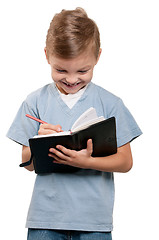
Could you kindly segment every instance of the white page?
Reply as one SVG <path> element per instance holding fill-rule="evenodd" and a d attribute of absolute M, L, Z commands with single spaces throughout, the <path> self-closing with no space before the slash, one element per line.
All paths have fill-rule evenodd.
<path fill-rule="evenodd" d="M 79 126 L 86 124 L 88 122 L 93 119 L 97 119 L 98 117 L 96 113 L 96 110 L 92 107 L 90 108 L 83 113 L 75 122 L 72 127 L 71 130 L 74 131 L 74 129 L 78 127 Z"/>
<path fill-rule="evenodd" d="M 60 132 L 56 133 L 58 132 L 54 133 L 45 135 L 37 135 L 32 138 L 40 138 L 45 137 L 58 136 L 70 135 L 70 131 L 63 131 L 65 132 Z"/>
<path fill-rule="evenodd" d="M 85 129 L 86 128 L 89 126 L 102 121 L 106 119 L 102 116 L 100 117 L 98 117 L 94 119 L 88 120 L 90 121 L 85 122 L 85 124 L 82 124 L 73 129 L 72 132 L 74 132 Z"/>

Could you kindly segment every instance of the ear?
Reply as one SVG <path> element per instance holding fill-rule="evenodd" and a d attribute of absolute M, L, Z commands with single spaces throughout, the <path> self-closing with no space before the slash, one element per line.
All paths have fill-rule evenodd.
<path fill-rule="evenodd" d="M 99 51 L 96 63 L 97 64 L 99 60 L 102 50 L 100 47 Z"/>
<path fill-rule="evenodd" d="M 50 64 L 48 54 L 47 56 L 46 46 L 44 49 L 45 54 L 48 64 Z"/>

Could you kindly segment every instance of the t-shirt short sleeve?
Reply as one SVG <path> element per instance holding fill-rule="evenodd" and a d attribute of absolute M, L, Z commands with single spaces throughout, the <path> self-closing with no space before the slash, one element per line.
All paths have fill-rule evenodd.
<path fill-rule="evenodd" d="M 29 146 L 29 144 L 28 140 L 35 135 L 37 135 L 39 128 L 39 123 L 26 117 L 26 116 L 24 115 L 29 114 L 37 118 L 38 118 L 38 114 L 37 114 L 35 109 L 28 104 L 27 98 L 22 104 L 19 109 L 15 118 L 12 124 L 9 129 L 8 134 L 7 132 L 7 137 L 22 145 Z"/>
<path fill-rule="evenodd" d="M 111 116 L 115 116 L 116 120 L 116 127 L 117 143 L 117 147 L 120 147 L 131 141 L 142 134 L 142 132 L 136 122 L 134 118 L 125 105 L 121 99 L 119 99 L 113 108 L 113 109 L 111 113 Z"/>

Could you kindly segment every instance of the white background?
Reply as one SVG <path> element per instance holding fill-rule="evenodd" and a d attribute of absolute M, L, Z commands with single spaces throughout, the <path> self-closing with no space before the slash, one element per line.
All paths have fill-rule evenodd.
<path fill-rule="evenodd" d="M 54 14 L 64 9 L 73 9 L 79 6 L 84 8 L 87 12 L 89 17 L 95 20 L 101 32 L 102 55 L 96 67 L 93 81 L 122 98 L 124 102 L 135 118 L 144 134 L 131 143 L 134 160 L 134 165 L 132 170 L 127 174 L 115 173 L 115 182 L 116 194 L 114 212 L 114 223 L 113 240 L 154 239 L 159 239 L 158 225 L 159 207 L 159 196 L 158 192 L 159 178 L 159 166 L 158 141 L 159 129 L 158 125 L 159 117 L 159 99 L 158 95 L 159 65 L 159 8 L 158 1 L 138 0 L 129 1 L 125 0 L 88 1 L 80 0 L 67 1 L 63 0 L 54 1 L 50 0 L 41 1 L 37 0 L 6 0 L 0 3 L 0 121 L 0 154 L 1 158 L 0 189 L 0 207 L 1 235 L 5 239 L 26 239 L 27 231 L 24 227 L 33 187 L 35 174 L 19 168 L 18 165 L 21 161 L 21 146 L 13 142 L 5 137 L 7 131 L 12 122 L 21 103 L 30 92 L 52 81 L 50 74 L 50 68 L 45 59 L 44 53 L 45 39 L 50 22 Z"/>

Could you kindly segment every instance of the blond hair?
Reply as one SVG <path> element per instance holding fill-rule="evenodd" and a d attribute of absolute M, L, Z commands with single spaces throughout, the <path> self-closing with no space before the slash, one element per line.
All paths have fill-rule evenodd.
<path fill-rule="evenodd" d="M 84 9 L 80 8 L 76 8 L 75 10 L 63 10 L 59 13 L 55 15 L 50 24 L 47 35 L 46 40 L 46 50 L 47 56 L 54 55 L 63 58 L 73 58 L 84 52 L 89 46 L 91 46 L 96 58 L 98 58 L 99 51 L 100 47 L 100 36 L 98 28 L 96 24 L 92 19 L 88 18 L 87 14 Z"/>

